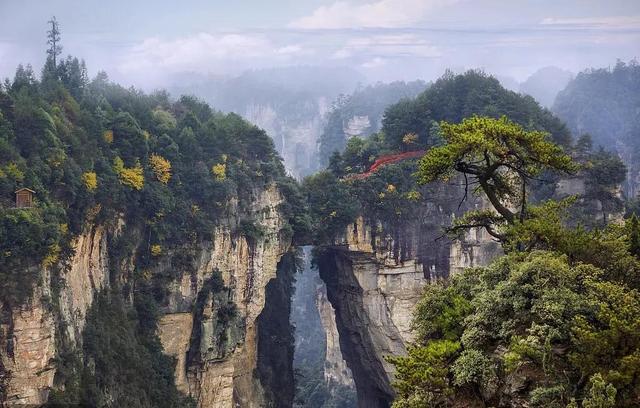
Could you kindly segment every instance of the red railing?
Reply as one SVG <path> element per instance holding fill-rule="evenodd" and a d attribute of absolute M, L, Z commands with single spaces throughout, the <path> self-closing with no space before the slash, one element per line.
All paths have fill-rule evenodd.
<path fill-rule="evenodd" d="M 418 151 L 414 151 L 394 154 L 382 156 L 377 159 L 371 166 L 367 172 L 359 174 L 351 174 L 346 177 L 349 179 L 363 179 L 368 177 L 375 172 L 380 168 L 386 165 L 409 159 L 423 156 L 426 153 L 423 149 Z"/>

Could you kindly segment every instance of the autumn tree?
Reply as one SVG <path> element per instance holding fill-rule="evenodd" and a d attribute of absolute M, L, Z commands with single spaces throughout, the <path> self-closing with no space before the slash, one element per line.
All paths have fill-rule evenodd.
<path fill-rule="evenodd" d="M 152 154 L 149 159 L 150 165 L 158 181 L 164 184 L 168 183 L 171 177 L 171 163 L 166 159 L 161 156 L 156 154 Z"/>
<path fill-rule="evenodd" d="M 485 194 L 495 211 L 480 211 L 468 213 L 454 228 L 461 229 L 476 227 L 483 227 L 493 236 L 501 240 L 506 237 L 498 231 L 497 226 L 522 221 L 527 217 L 527 186 L 535 180 L 546 170 L 554 170 L 570 173 L 577 170 L 577 166 L 561 147 L 549 141 L 547 133 L 539 131 L 530 131 L 504 117 L 498 119 L 475 116 L 463 120 L 460 124 L 440 122 L 440 133 L 444 143 L 429 150 L 425 156 L 420 160 L 417 174 L 419 183 L 424 184 L 439 180 L 447 180 L 460 173 L 464 179 L 465 195 L 462 200 L 466 199 L 470 187 Z"/>

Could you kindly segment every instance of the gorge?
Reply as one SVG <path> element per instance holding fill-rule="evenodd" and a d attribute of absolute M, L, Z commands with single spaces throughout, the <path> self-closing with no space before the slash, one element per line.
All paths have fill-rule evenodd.
<path fill-rule="evenodd" d="M 0 299 L 0 402 L 2 406 L 35 405 L 246 407 L 337 406 L 390 407 L 398 396 L 396 356 L 407 356 L 422 335 L 415 330 L 414 312 L 431 288 L 441 288 L 472 270 L 487 272 L 497 260 L 513 257 L 513 251 L 484 224 L 474 224 L 456 235 L 447 230 L 472 213 L 495 219 L 495 202 L 461 174 L 447 175 L 446 180 L 419 184 L 417 175 L 428 152 L 446 145 L 443 127 L 468 118 L 508 118 L 532 134 L 545 131 L 544 139 L 584 166 L 571 175 L 542 172 L 522 190 L 522 202 L 560 202 L 575 195 L 569 224 L 590 230 L 625 223 L 622 183 L 626 169 L 617 156 L 580 145 L 563 122 L 531 98 L 504 89 L 496 79 L 482 72 L 449 73 L 433 83 L 396 83 L 361 89 L 329 110 L 324 96 L 310 95 L 295 119 L 279 117 L 272 105 L 240 101 L 252 124 L 234 113 L 222 114 L 194 96 L 171 97 L 163 91 L 147 94 L 111 83 L 103 73 L 88 82 L 77 59 L 67 58 L 38 81 L 29 67 L 19 67 L 15 77 L 0 88 L 0 219 L 3 232 Z M 502 391 L 460 390 L 462 405 L 470 393 L 505 406 L 527 406 L 536 379 L 495 386 Z M 24 185 L 35 191 L 35 205 L 23 208 L 13 206 L 14 192 Z M 421 153 L 371 169 L 379 157 L 414 152 Z M 490 352 L 502 359 L 507 345 L 492 346 Z M 535 206 L 527 212 L 523 203 L 521 212 L 537 222 Z M 281 134 L 275 141 L 255 124 Z M 631 164 L 634 152 L 618 152 Z M 548 249 L 534 240 L 534 253 Z M 564 355 L 565 350 L 554 344 L 553 355 Z M 621 256 L 630 271 L 636 262 Z M 566 258 L 585 256 L 566 250 Z"/>

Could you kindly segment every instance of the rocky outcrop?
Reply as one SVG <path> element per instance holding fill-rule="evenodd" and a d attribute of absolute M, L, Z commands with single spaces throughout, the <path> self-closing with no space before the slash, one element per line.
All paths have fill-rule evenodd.
<path fill-rule="evenodd" d="M 369 116 L 366 115 L 360 116 L 357 115 L 352 117 L 344 123 L 343 127 L 343 131 L 347 139 L 354 137 L 360 137 L 367 136 L 371 132 L 372 126 Z"/>
<path fill-rule="evenodd" d="M 283 339 L 291 343 L 292 330 L 288 325 L 288 309 L 262 313 L 267 303 L 288 305 L 294 268 L 280 271 L 278 266 L 283 256 L 290 249 L 291 239 L 285 228 L 287 221 L 279 211 L 283 199 L 275 184 L 254 192 L 249 208 L 239 208 L 238 201 L 232 200 L 227 215 L 212 232 L 211 241 L 187 246 L 179 245 L 149 270 L 150 274 L 171 272 L 177 278 L 165 288 L 168 294 L 158 324 L 158 335 L 166 353 L 176 358 L 175 381 L 178 389 L 192 396 L 201 407 L 250 407 L 279 406 L 275 399 L 287 394 L 292 397 L 279 400 L 291 404 L 293 393 L 292 348 L 273 353 L 266 362 L 258 361 L 260 347 L 272 348 Z M 110 276 L 111 241 L 123 231 L 123 222 L 114 222 L 110 227 L 88 223 L 84 232 L 73 240 L 74 253 L 65 264 L 59 266 L 54 279 L 48 269 L 36 268 L 41 278 L 29 302 L 18 307 L 2 304 L 0 323 L 0 404 L 44 404 L 55 381 L 57 358 L 64 351 L 81 350 L 83 330 L 87 314 L 99 292 L 119 283 L 130 284 L 130 276 Z M 118 259 L 118 269 L 126 275 L 134 269 L 136 247 L 142 244 L 134 228 L 126 232 L 129 239 L 134 242 L 133 253 Z M 283 362 L 286 367 L 275 370 L 284 383 L 265 378 L 260 374 Z M 259 321 L 264 328 L 279 324 L 280 330 L 271 336 L 260 336 Z M 182 265 L 171 261 L 172 256 L 177 254 L 190 260 Z M 252 224 L 251 231 L 243 231 L 242 225 Z M 124 291 L 126 296 L 135 296 L 135 291 Z M 270 284 L 279 290 L 267 290 Z"/>
<path fill-rule="evenodd" d="M 316 298 L 316 306 L 319 313 L 321 324 L 324 330 L 326 342 L 324 372 L 324 380 L 326 384 L 331 385 L 338 384 L 351 389 L 355 387 L 352 374 L 343 357 L 339 341 L 339 335 L 335 318 L 335 311 L 328 299 L 325 284 L 317 285 Z"/>
<path fill-rule="evenodd" d="M 347 229 L 344 239 L 337 245 L 327 247 L 319 258 L 320 275 L 326 284 L 328 297 L 334 307 L 342 354 L 353 374 L 358 395 L 359 407 L 389 407 L 395 394 L 391 386 L 394 370 L 384 357 L 388 355 L 401 355 L 406 353 L 406 346 L 413 338 L 411 330 L 412 311 L 422 295 L 424 286 L 435 280 L 444 278 L 465 267 L 485 264 L 500 252 L 499 246 L 482 231 L 473 231 L 460 243 L 453 243 L 445 238 L 437 239 L 441 233 L 441 226 L 451 222 L 451 214 L 445 212 L 442 206 L 433 205 L 428 208 L 421 218 L 423 222 L 416 224 L 404 224 L 394 233 L 379 233 L 385 229 L 380 222 L 373 225 L 360 218 Z"/>
<path fill-rule="evenodd" d="M 0 333 L 2 368 L 0 375 L 6 385 L 5 395 L 0 400 L 4 404 L 42 404 L 47 401 L 49 390 L 53 386 L 56 369 L 55 358 L 58 353 L 59 340 L 63 335 L 65 340 L 76 346 L 81 345 L 81 335 L 87 313 L 93 302 L 95 294 L 109 285 L 109 275 L 107 251 L 107 235 L 105 227 L 88 224 L 83 233 L 72 242 L 73 254 L 66 269 L 62 268 L 56 278 L 60 282 L 52 282 L 52 274 L 50 270 L 37 268 L 41 279 L 28 302 L 15 308 L 5 304 Z"/>
<path fill-rule="evenodd" d="M 158 324 L 158 335 L 162 342 L 165 353 L 176 357 L 176 365 L 174 374 L 176 387 L 182 392 L 186 394 L 189 392 L 189 386 L 187 378 L 187 353 L 189 349 L 190 341 L 193 325 L 193 317 L 191 313 L 187 312 L 183 313 L 172 313 L 162 316 Z"/>
<path fill-rule="evenodd" d="M 166 315 L 161 321 L 159 335 L 166 352 L 176 357 L 178 361 L 185 360 L 183 367 L 176 367 L 177 386 L 185 388 L 185 384 L 181 383 L 185 378 L 187 391 L 202 407 L 266 406 L 268 402 L 262 385 L 255 375 L 258 368 L 258 321 L 267 301 L 267 285 L 277 277 L 278 265 L 283 255 L 289 250 L 290 241 L 281 235 L 286 222 L 278 211 L 283 199 L 274 185 L 264 191 L 258 192 L 249 212 L 257 229 L 262 232 L 259 237 L 247 237 L 235 230 L 237 220 L 232 219 L 216 228 L 210 246 L 197 249 L 194 254 L 196 260 L 195 271 L 181 271 L 178 279 L 170 288 L 169 302 L 165 308 Z M 222 294 L 204 293 L 208 281 L 214 273 L 219 273 L 226 289 Z M 174 345 L 173 334 L 188 329 L 189 335 L 181 334 L 188 339 L 188 344 Z M 232 325 L 221 321 L 221 315 L 232 306 L 235 311 Z M 184 314 L 191 316 L 194 324 L 188 328 Z M 202 301 L 197 305 L 199 295 Z"/>
<path fill-rule="evenodd" d="M 55 323 L 52 315 L 41 299 L 42 291 L 38 292 L 32 301 L 13 310 L 6 310 L 7 315 L 0 326 L 0 339 L 2 343 L 0 370 L 0 388 L 3 406 L 18 405 L 40 405 L 47 401 L 49 388 L 53 383 L 55 372 L 55 366 L 53 360 L 56 354 L 55 335 Z"/>

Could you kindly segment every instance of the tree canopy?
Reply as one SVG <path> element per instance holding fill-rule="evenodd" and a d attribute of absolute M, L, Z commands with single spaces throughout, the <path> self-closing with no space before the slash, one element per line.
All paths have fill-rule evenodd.
<path fill-rule="evenodd" d="M 511 224 L 526 217 L 527 184 L 546 170 L 572 172 L 577 170 L 577 166 L 569 156 L 563 152 L 562 148 L 548 140 L 548 135 L 540 131 L 528 131 L 503 116 L 499 119 L 474 116 L 463 120 L 460 124 L 440 123 L 440 134 L 443 140 L 443 145 L 431 148 L 419 162 L 418 173 L 418 181 L 423 184 L 439 180 L 449 179 L 457 172 L 464 176 L 465 189 L 471 187 L 484 193 L 500 217 L 491 217 L 484 213 L 482 217 L 476 217 L 475 222 L 470 219 L 466 227 L 485 227 L 490 234 L 503 238 L 493 227 L 503 221 Z"/>

